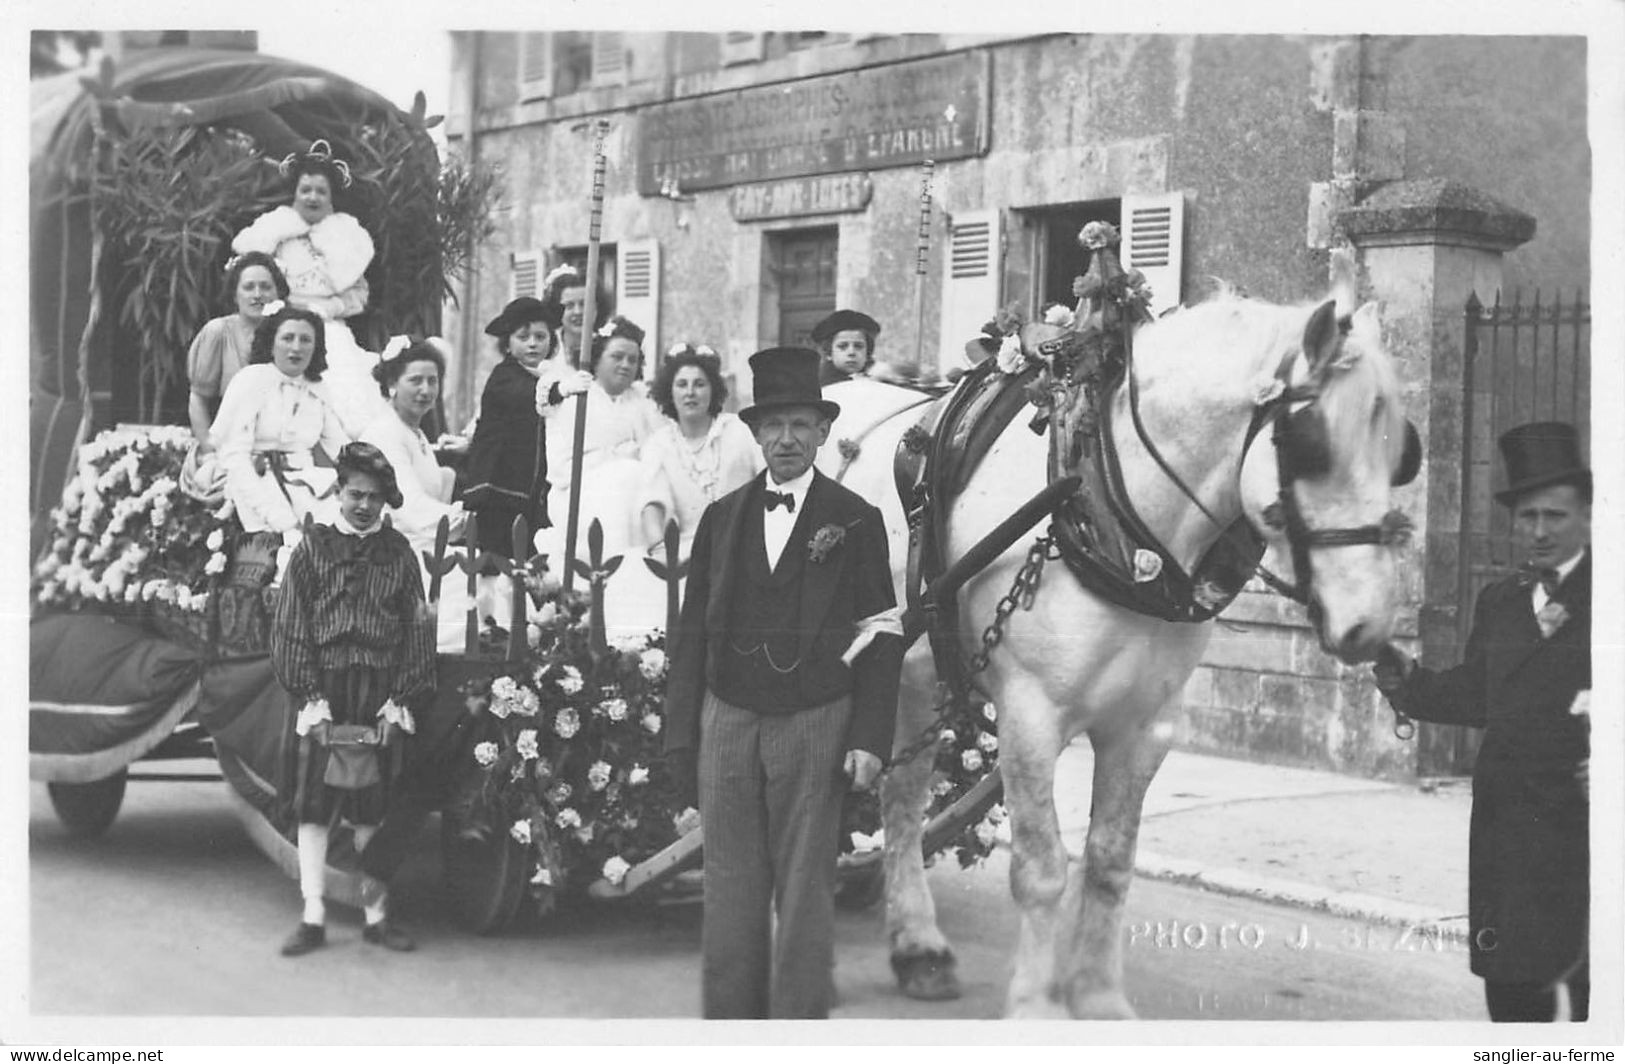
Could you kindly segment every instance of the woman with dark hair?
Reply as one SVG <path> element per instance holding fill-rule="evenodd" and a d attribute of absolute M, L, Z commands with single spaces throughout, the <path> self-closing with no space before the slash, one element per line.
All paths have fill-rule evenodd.
<path fill-rule="evenodd" d="M 233 377 L 211 429 L 211 439 L 226 479 L 226 491 L 246 532 L 296 533 L 306 513 L 326 519 L 331 509 L 332 467 L 316 465 L 313 452 L 319 446 L 330 461 L 349 440 L 322 377 L 326 366 L 323 320 L 313 311 L 271 303 L 255 334 L 249 364 Z"/>
<path fill-rule="evenodd" d="M 582 457 L 583 486 L 579 529 L 584 532 L 596 517 L 604 528 L 606 554 L 619 553 L 632 541 L 632 497 L 638 477 L 638 455 L 644 441 L 659 427 L 659 414 L 637 376 L 642 364 L 643 329 L 616 315 L 593 336 L 590 370 L 593 382 L 580 394 L 586 406 L 586 432 Z M 558 526 L 564 525 L 568 511 L 574 443 L 575 403 L 563 403 L 563 389 L 556 386 L 536 389 L 537 410 L 545 422 L 552 488 L 548 508 Z M 562 559 L 562 533 L 547 539 L 555 559 Z"/>
<path fill-rule="evenodd" d="M 326 326 L 328 356 L 333 371 L 328 382 L 341 417 L 352 436 L 360 431 L 381 411 L 382 404 L 370 375 L 378 356 L 359 348 L 345 319 L 364 311 L 370 292 L 364 275 L 374 256 L 373 238 L 354 216 L 336 209 L 339 195 L 353 183 L 348 165 L 334 156 L 327 140 L 316 140 L 305 153 L 291 153 L 278 164 L 282 175 L 293 183 L 291 203 L 263 214 L 234 238 L 232 247 L 238 254 L 255 251 L 273 255 L 283 268 L 290 292 L 287 302 L 317 313 Z"/>
<path fill-rule="evenodd" d="M 572 366 L 578 366 L 582 331 L 600 329 L 611 316 L 611 309 L 607 295 L 600 286 L 595 293 L 594 308 L 594 322 L 589 326 L 585 321 L 585 306 L 588 285 L 583 272 L 577 268 L 569 265 L 561 265 L 550 272 L 544 280 L 544 301 L 557 305 L 559 309 L 560 344 L 566 361 Z"/>
<path fill-rule="evenodd" d="M 234 304 L 234 312 L 207 321 L 196 335 L 189 349 L 187 367 L 190 394 L 188 405 L 189 420 L 200 451 L 209 453 L 208 434 L 227 386 L 239 370 L 248 365 L 255 331 L 263 316 L 265 304 L 288 298 L 289 284 L 274 259 L 264 252 L 250 252 L 234 256 L 226 266 L 226 286 Z"/>
<path fill-rule="evenodd" d="M 651 397 L 667 420 L 647 439 L 641 454 L 642 476 L 637 500 L 643 541 L 651 555 L 663 556 L 666 522 L 676 519 L 681 537 L 680 556 L 686 560 L 700 516 L 710 503 L 745 483 L 765 466 L 761 450 L 749 429 L 734 415 L 722 409 L 728 393 L 717 354 L 708 346 L 695 347 L 685 343 L 672 347 L 660 368 L 651 389 Z"/>
<path fill-rule="evenodd" d="M 436 405 L 446 364 L 439 337 L 409 343 L 402 336 L 392 341 L 373 373 L 390 408 L 364 431 L 359 440 L 376 446 L 397 473 L 401 502 L 390 510 L 391 524 L 407 538 L 415 556 L 433 555 L 439 522 L 447 518 L 451 540 L 461 540 L 466 519 L 462 504 L 452 501 L 455 472 L 440 465 L 420 423 Z M 466 596 L 457 593 L 467 586 L 460 580 L 443 581 L 439 603 L 439 646 L 448 651 L 463 646 Z"/>

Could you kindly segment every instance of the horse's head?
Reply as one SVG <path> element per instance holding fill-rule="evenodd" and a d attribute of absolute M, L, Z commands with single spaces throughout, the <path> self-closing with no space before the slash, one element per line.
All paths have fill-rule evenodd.
<path fill-rule="evenodd" d="M 1382 344 L 1375 306 L 1369 303 L 1350 317 L 1339 318 L 1330 300 L 1309 313 L 1300 349 L 1288 352 L 1275 373 L 1282 386 L 1261 404 L 1257 421 L 1260 437 L 1266 425 L 1271 446 L 1252 448 L 1248 510 L 1260 517 L 1268 533 L 1291 554 L 1297 595 L 1307 606 L 1325 649 L 1347 662 L 1367 661 L 1392 635 L 1396 611 L 1394 547 L 1406 540 L 1410 524 L 1392 504 L 1392 489 L 1412 480 L 1420 467 L 1420 441 L 1401 409 L 1393 364 Z M 1273 452 L 1272 471 L 1254 464 Z"/>

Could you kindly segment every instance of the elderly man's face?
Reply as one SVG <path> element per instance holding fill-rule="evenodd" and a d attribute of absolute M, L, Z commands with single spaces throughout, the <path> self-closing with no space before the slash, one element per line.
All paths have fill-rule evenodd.
<path fill-rule="evenodd" d="M 1589 544 L 1591 536 L 1591 508 L 1577 487 L 1565 484 L 1532 490 L 1518 499 L 1513 508 L 1513 532 L 1518 546 L 1528 560 L 1537 566 L 1554 567 L 1567 561 Z"/>
<path fill-rule="evenodd" d="M 785 483 L 803 474 L 812 466 L 818 450 L 827 440 L 832 423 L 818 408 L 811 406 L 788 406 L 767 411 L 756 418 L 754 433 L 774 482 Z"/>

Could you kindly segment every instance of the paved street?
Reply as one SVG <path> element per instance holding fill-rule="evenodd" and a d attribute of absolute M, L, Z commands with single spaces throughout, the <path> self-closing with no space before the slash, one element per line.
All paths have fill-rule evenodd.
<path fill-rule="evenodd" d="M 275 953 L 297 914 L 297 890 L 251 845 L 234 817 L 223 783 L 132 782 L 121 818 L 102 840 L 71 840 L 57 824 L 42 784 L 31 787 L 32 1010 L 34 1014 L 307 1017 L 426 1015 L 450 1017 L 683 1018 L 696 1015 L 699 905 L 613 906 L 597 903 L 484 940 L 464 933 L 441 915 L 433 831 L 403 874 L 396 912 L 421 940 L 419 953 L 393 956 L 359 942 L 358 914 L 335 907 L 329 915 L 330 948 L 294 962 Z M 1141 879 L 1131 897 L 1127 992 L 1144 1019 L 1266 1020 L 1480 1019 L 1479 988 L 1458 948 L 1405 939 L 1402 932 Z M 907 1001 L 892 990 L 879 907 L 839 918 L 839 1018 L 993 1018 L 1000 1014 L 1014 920 L 1002 853 L 984 867 L 963 873 L 945 862 L 932 872 L 941 919 L 959 950 L 966 996 L 950 1005 Z M 270 1040 L 279 1027 L 255 1025 Z"/>

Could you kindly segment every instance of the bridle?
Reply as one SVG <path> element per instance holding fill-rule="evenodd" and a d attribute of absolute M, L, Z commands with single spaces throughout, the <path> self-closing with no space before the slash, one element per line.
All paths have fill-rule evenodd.
<path fill-rule="evenodd" d="M 1296 500 L 1295 482 L 1328 469 L 1330 458 L 1323 415 L 1316 409 L 1327 370 L 1322 368 L 1303 384 L 1291 384 L 1292 370 L 1302 352 L 1296 348 L 1282 357 L 1272 379 L 1280 386 L 1256 406 L 1244 440 L 1239 466 L 1244 463 L 1253 443 L 1265 427 L 1270 425 L 1276 453 L 1277 497 L 1264 512 L 1265 523 L 1286 534 L 1296 579 L 1289 581 L 1256 562 L 1252 569 L 1271 589 L 1315 611 L 1311 596 L 1312 574 L 1308 556 L 1311 549 L 1363 545 L 1397 545 L 1408 541 L 1413 523 L 1398 508 L 1388 511 L 1378 523 L 1346 528 L 1312 528 Z M 1127 361 L 1130 412 L 1139 439 L 1164 473 L 1227 537 L 1238 531 L 1219 520 L 1166 462 L 1144 428 L 1139 411 L 1137 382 L 1130 348 Z M 1397 487 L 1413 479 L 1420 456 L 1414 430 L 1408 427 L 1407 453 L 1392 481 Z M 1346 316 L 1336 322 L 1340 335 L 1347 336 L 1351 322 Z"/>

